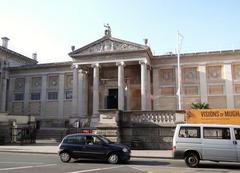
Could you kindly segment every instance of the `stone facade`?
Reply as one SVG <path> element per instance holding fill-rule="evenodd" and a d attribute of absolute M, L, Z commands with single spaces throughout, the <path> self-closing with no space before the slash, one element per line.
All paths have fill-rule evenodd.
<path fill-rule="evenodd" d="M 90 126 L 94 128 L 99 120 L 99 109 L 115 109 L 123 111 L 139 110 L 144 111 L 169 110 L 175 110 L 179 107 L 176 94 L 177 90 L 177 58 L 176 54 L 156 56 L 152 55 L 151 49 L 146 45 L 142 45 L 122 40 L 115 38 L 110 35 L 106 35 L 96 41 L 69 53 L 72 61 L 68 62 L 41 64 L 37 64 L 37 61 L 10 50 L 6 47 L 0 46 L 0 59 L 1 63 L 0 74 L 0 86 L 1 88 L 0 101 L 1 112 L 6 112 L 16 115 L 33 115 L 42 127 L 65 127 L 79 121 L 81 127 Z M 210 108 L 240 108 L 240 50 L 219 52 L 205 52 L 182 54 L 180 59 L 181 69 L 181 102 L 183 110 L 189 108 L 192 102 L 205 102 L 209 103 Z"/>

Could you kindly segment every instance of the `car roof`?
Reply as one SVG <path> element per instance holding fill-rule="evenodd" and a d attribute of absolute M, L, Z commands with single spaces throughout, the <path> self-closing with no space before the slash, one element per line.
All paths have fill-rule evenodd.
<path fill-rule="evenodd" d="M 99 136 L 101 135 L 90 133 L 76 133 L 72 134 L 66 135 L 66 137 L 79 135 L 80 136 Z"/>

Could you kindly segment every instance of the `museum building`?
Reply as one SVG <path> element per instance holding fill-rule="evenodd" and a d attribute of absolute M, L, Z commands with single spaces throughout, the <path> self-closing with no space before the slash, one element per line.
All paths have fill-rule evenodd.
<path fill-rule="evenodd" d="M 81 122 L 83 126 L 95 126 L 99 119 L 99 110 L 115 109 L 125 111 L 129 111 L 136 110 L 141 111 L 174 110 L 178 110 L 177 81 L 177 55 L 171 53 L 164 55 L 153 55 L 151 50 L 146 41 L 143 45 L 127 41 L 112 37 L 110 29 L 106 29 L 102 38 L 78 49 L 72 46 L 72 50 L 69 54 L 73 61 L 66 62 L 38 64 L 35 53 L 32 58 L 27 57 L 12 50 L 8 49 L 8 38 L 3 37 L 0 49 L 0 112 L 4 112 L 10 115 L 26 115 L 34 116 L 38 123 L 43 127 L 64 127 L 77 121 Z M 202 102 L 209 103 L 210 108 L 240 108 L 240 50 L 226 50 L 222 51 L 201 52 L 181 54 L 180 64 L 181 66 L 181 106 L 183 110 L 189 108 L 193 102 Z"/>

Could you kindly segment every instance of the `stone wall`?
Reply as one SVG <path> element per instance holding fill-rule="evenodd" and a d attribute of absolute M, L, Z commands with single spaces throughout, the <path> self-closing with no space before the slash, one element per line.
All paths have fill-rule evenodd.
<path fill-rule="evenodd" d="M 184 111 L 179 111 L 181 112 L 175 111 L 127 111 L 123 112 L 115 110 L 100 110 L 100 119 L 99 124 L 97 128 L 97 133 L 105 136 L 111 139 L 115 142 L 119 142 L 129 146 L 133 149 L 171 149 L 172 145 L 172 140 L 176 124 L 184 122 Z"/>

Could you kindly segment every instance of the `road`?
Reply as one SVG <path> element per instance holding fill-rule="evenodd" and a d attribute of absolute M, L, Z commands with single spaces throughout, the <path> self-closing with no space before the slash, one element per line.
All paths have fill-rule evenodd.
<path fill-rule="evenodd" d="M 205 162 L 201 164 L 199 168 L 187 168 L 183 160 L 159 159 L 153 159 L 135 158 L 131 159 L 130 163 L 126 164 L 122 164 L 112 165 L 104 162 L 90 161 L 85 161 L 81 160 L 75 161 L 74 160 L 69 163 L 63 163 L 59 160 L 58 156 L 50 154 L 32 154 L 14 153 L 10 153 L 2 152 L 0 155 L 0 173 L 83 173 L 87 172 L 98 173 L 145 173 L 157 173 L 161 172 L 166 173 L 176 173 L 174 172 L 183 173 L 207 173 L 218 172 L 223 173 L 240 172 L 240 164 L 228 163 L 221 163 Z"/>

